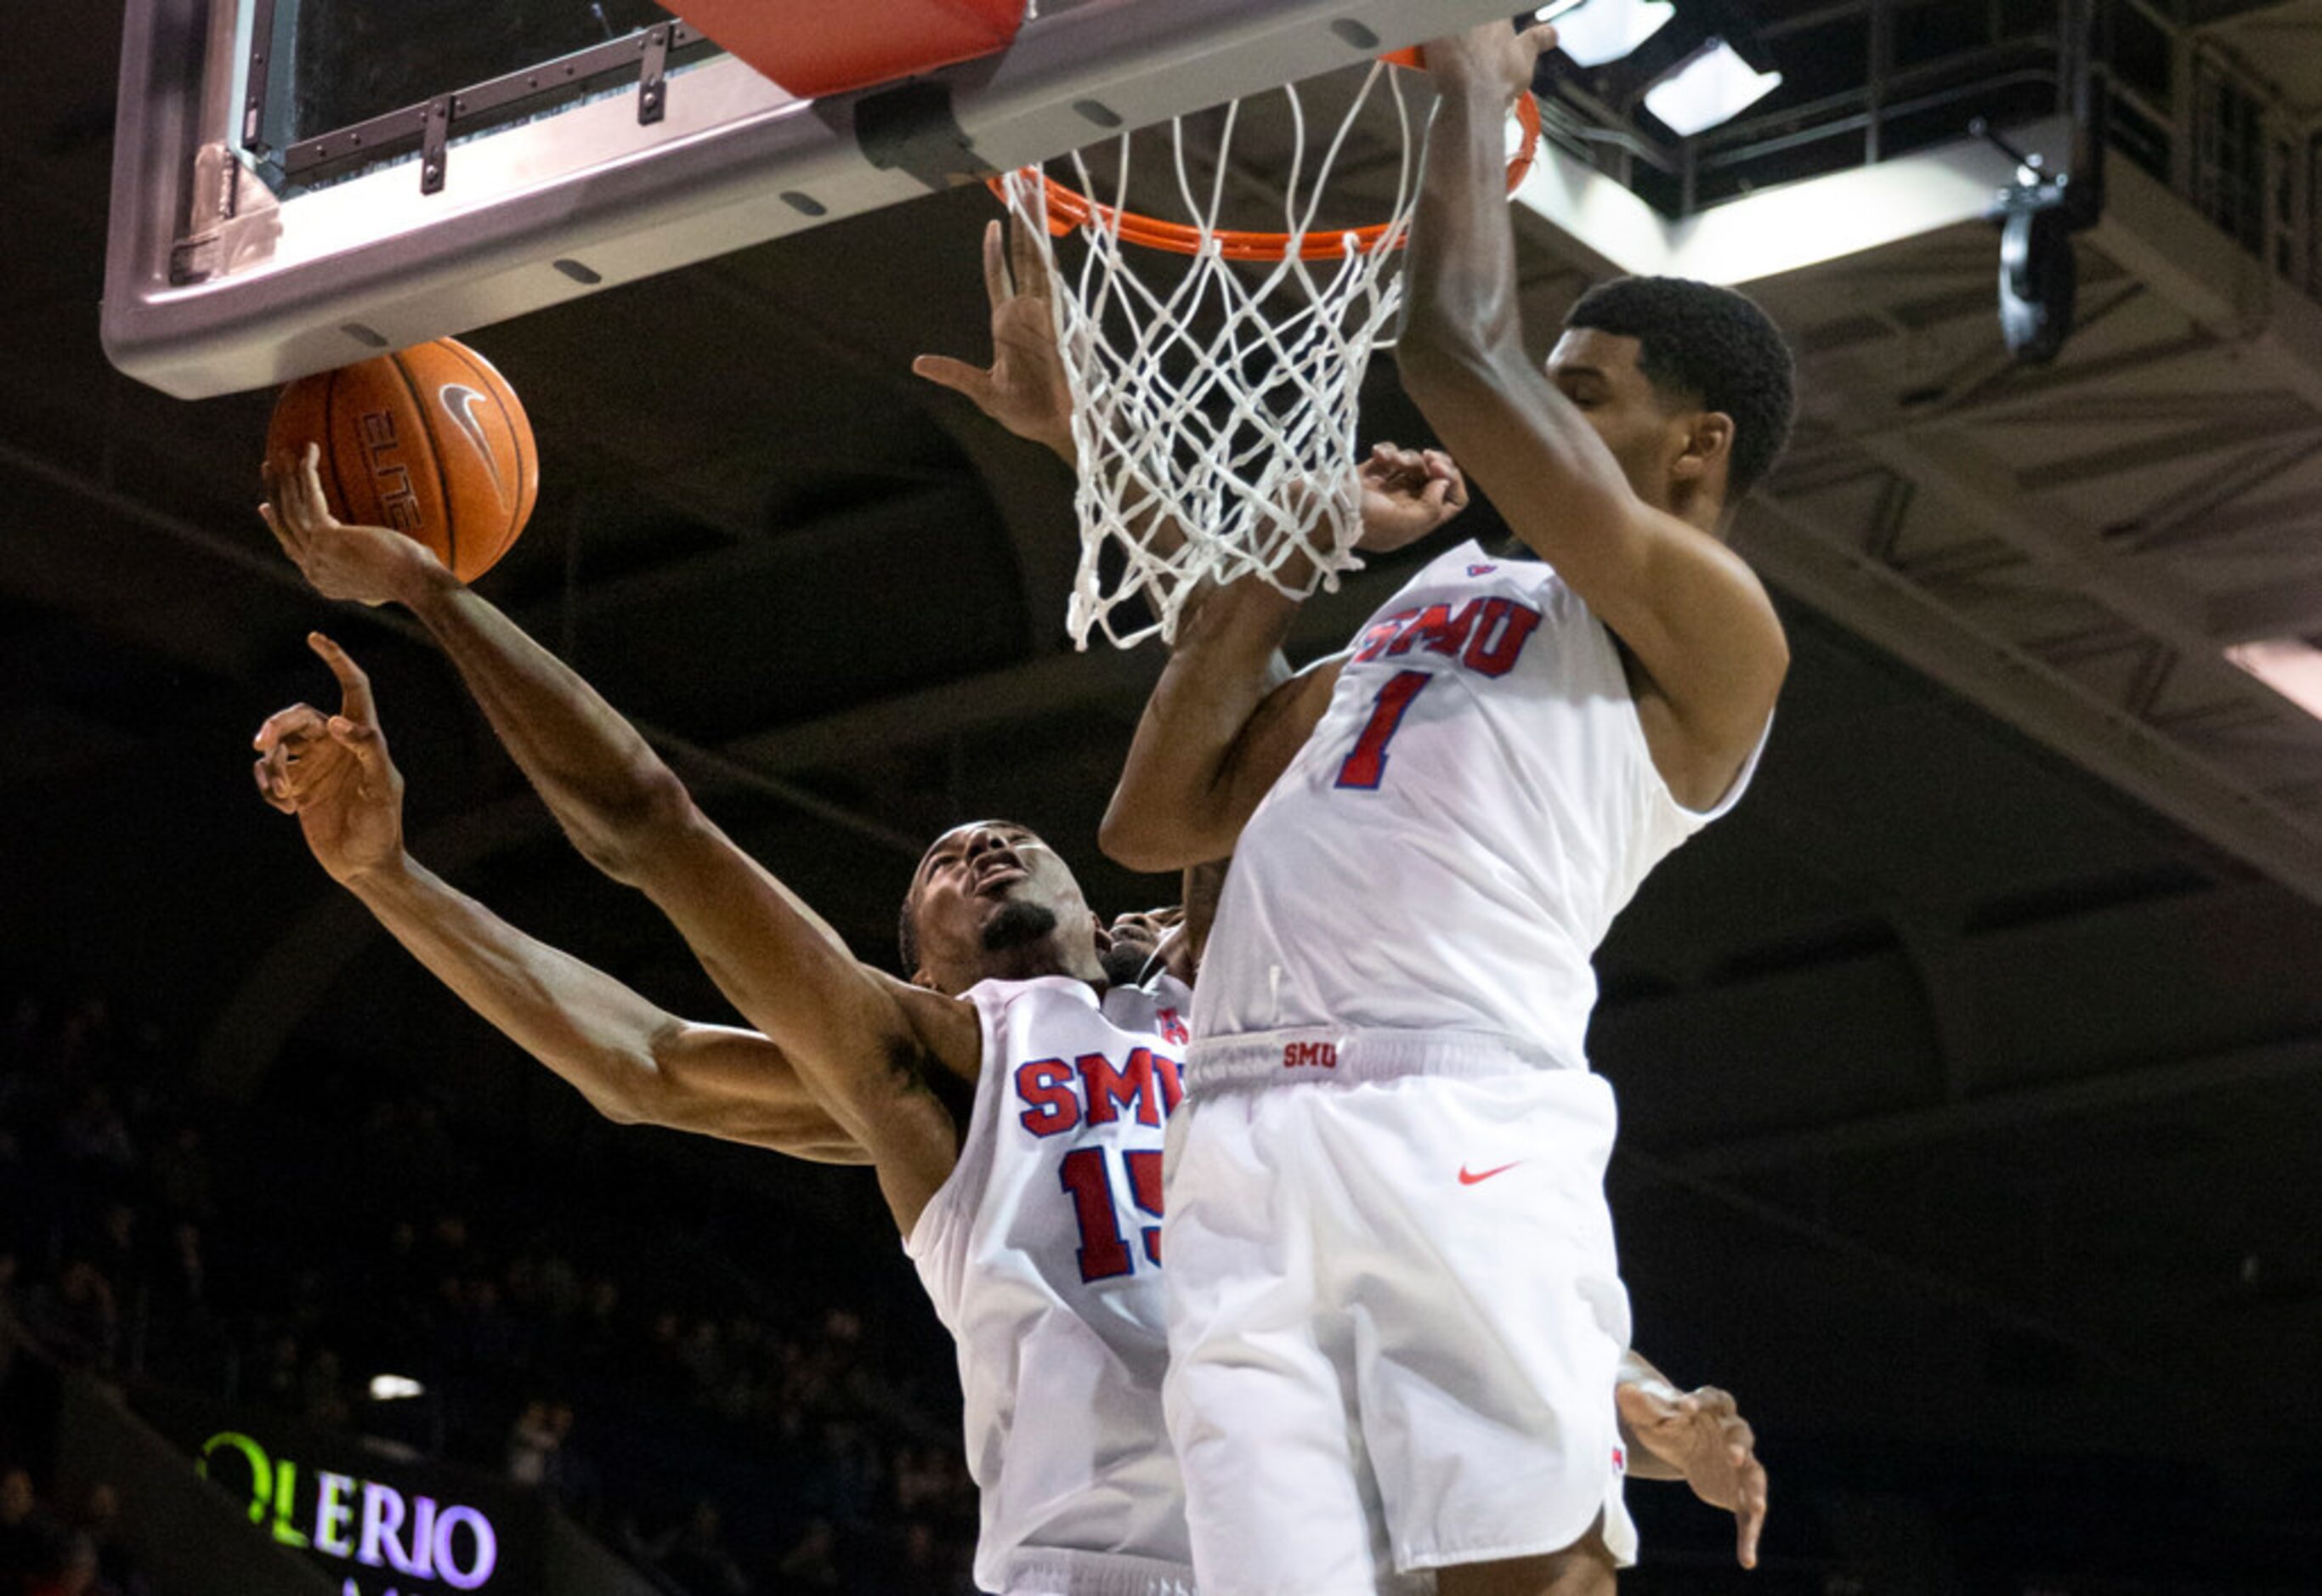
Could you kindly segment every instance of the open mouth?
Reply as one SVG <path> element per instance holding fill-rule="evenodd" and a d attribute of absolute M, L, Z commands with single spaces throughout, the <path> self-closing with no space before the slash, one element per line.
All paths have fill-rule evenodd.
<path fill-rule="evenodd" d="M 1014 861 L 995 861 L 983 866 L 977 874 L 972 889 L 974 895 L 987 897 L 998 895 L 1017 882 L 1028 878 L 1029 872 Z"/>

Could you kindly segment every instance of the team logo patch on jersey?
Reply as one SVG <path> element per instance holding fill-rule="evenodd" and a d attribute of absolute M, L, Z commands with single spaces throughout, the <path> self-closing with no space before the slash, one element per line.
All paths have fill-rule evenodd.
<path fill-rule="evenodd" d="M 1625 1473 L 1625 1453 L 1623 1448 L 1616 1446 L 1612 1452 L 1612 1466 L 1616 1473 Z"/>
<path fill-rule="evenodd" d="M 1477 578 L 1495 572 L 1500 568 L 1495 563 L 1474 563 L 1467 566 L 1467 575 L 1470 578 Z"/>
<path fill-rule="evenodd" d="M 1175 1045 L 1184 1046 L 1190 1044 L 1190 1032 L 1175 1008 L 1164 1008 L 1156 1011 L 1156 1027 L 1163 1038 Z"/>

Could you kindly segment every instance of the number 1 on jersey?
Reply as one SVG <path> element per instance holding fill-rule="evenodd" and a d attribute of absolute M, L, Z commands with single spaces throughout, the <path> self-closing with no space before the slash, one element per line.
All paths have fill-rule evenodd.
<path fill-rule="evenodd" d="M 1429 671 L 1406 670 L 1397 673 L 1378 691 L 1371 718 L 1344 762 L 1334 785 L 1338 788 L 1375 791 L 1380 785 L 1388 762 L 1387 749 L 1411 704 L 1434 678 Z"/>

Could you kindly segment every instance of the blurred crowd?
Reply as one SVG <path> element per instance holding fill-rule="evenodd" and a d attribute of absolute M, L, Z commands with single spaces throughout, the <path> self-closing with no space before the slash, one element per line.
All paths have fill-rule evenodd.
<path fill-rule="evenodd" d="M 171 1038 L 122 1019 L 103 999 L 29 993 L 9 1002 L 0 1049 L 0 1306 L 50 1356 L 127 1389 L 176 1389 L 330 1431 L 370 1434 L 541 1492 L 674 1593 L 968 1591 L 976 1498 L 957 1448 L 956 1382 L 930 1315 L 886 1310 L 911 1284 L 900 1248 L 851 1277 L 748 1269 L 667 1213 L 643 1227 L 611 1198 L 632 1149 L 611 1136 L 590 1147 L 586 1170 L 467 1136 L 460 1114 L 423 1090 L 370 1087 L 358 1069 L 328 1078 L 329 1114 L 200 1098 Z M 62 1507 L 0 1440 L 0 1594 L 142 1591 L 113 1537 L 120 1509 L 108 1491 Z M 415 1395 L 373 1386 L 384 1373 L 419 1388 Z M 637 1153 L 645 1163 L 684 1155 L 665 1146 Z"/>

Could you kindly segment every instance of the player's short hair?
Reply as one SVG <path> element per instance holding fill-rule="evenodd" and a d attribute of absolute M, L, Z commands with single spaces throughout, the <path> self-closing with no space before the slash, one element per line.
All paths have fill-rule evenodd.
<path fill-rule="evenodd" d="M 1685 278 L 1633 276 L 1601 284 L 1582 296 L 1567 317 L 1567 326 L 1639 340 L 1641 369 L 1658 389 L 1697 398 L 1707 409 L 1732 416 L 1735 429 L 1729 473 L 1730 499 L 1736 503 L 1756 487 L 1778 462 L 1787 445 L 1796 413 L 1796 363 L 1790 349 L 1774 323 L 1754 301 L 1733 290 Z"/>

